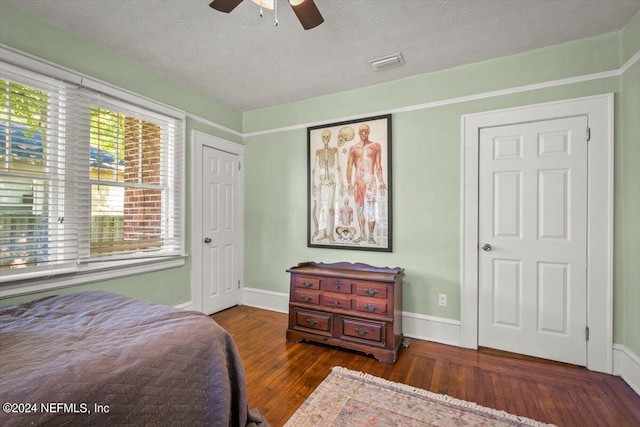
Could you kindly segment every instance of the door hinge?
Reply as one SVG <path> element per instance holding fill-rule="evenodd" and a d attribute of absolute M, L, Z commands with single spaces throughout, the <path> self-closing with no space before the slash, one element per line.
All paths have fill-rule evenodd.
<path fill-rule="evenodd" d="M 590 128 L 587 128 L 586 131 L 586 141 L 588 142 L 590 141 L 590 137 L 591 131 L 590 133 Z"/>
<path fill-rule="evenodd" d="M 241 286 L 240 285 L 240 280 L 238 280 L 238 288 L 239 290 Z"/>
<path fill-rule="evenodd" d="M 588 341 L 589 341 L 590 331 L 589 332 L 589 327 L 587 327 L 589 326 L 585 327 L 585 340 Z"/>
<path fill-rule="evenodd" d="M 238 169 L 240 172 L 241 168 L 241 164 L 242 163 L 238 162 Z"/>

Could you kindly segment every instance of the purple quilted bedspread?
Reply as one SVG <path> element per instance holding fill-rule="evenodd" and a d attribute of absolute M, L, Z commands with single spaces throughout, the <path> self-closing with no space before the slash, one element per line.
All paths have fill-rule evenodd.
<path fill-rule="evenodd" d="M 106 292 L 91 291 L 45 298 L 27 303 L 0 308 L 0 405 L 0 425 L 129 425 L 242 426 L 261 422 L 259 413 L 248 411 L 243 367 L 233 340 L 217 323 L 202 313 L 181 310 Z"/>

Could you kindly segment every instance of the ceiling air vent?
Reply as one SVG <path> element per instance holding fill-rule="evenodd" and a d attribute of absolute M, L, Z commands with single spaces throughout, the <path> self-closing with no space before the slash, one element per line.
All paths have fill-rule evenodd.
<path fill-rule="evenodd" d="M 394 54 L 366 61 L 370 64 L 374 71 L 378 71 L 398 66 L 403 64 L 404 60 L 401 53 L 396 53 Z"/>

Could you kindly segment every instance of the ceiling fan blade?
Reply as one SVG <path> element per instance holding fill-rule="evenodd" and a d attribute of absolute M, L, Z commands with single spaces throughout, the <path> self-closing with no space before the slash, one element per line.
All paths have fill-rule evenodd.
<path fill-rule="evenodd" d="M 305 30 L 311 29 L 319 25 L 325 21 L 313 0 L 290 0 L 289 2 L 297 17 Z"/>
<path fill-rule="evenodd" d="M 243 0 L 214 0 L 208 5 L 212 8 L 221 12 L 229 13 L 239 5 Z"/>

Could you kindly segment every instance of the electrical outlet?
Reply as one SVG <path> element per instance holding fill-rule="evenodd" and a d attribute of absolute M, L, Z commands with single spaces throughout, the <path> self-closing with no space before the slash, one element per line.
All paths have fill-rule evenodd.
<path fill-rule="evenodd" d="M 439 294 L 438 306 L 445 307 L 447 306 L 447 295 L 445 294 Z"/>

